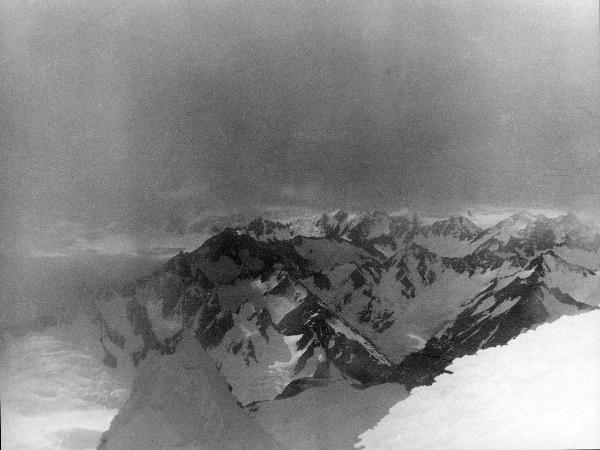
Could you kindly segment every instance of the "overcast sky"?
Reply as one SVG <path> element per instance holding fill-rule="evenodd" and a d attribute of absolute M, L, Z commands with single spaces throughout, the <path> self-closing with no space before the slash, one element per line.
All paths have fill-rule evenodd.
<path fill-rule="evenodd" d="M 28 1 L 0 0 L 0 119 L 2 224 L 8 237 L 16 235 L 24 220 L 43 226 L 62 220 L 98 225 L 116 222 L 155 224 L 170 214 L 271 206 L 396 210 L 405 206 L 444 210 L 470 204 L 588 209 L 600 204 L 600 135 L 598 2 L 594 0 L 341 1 L 67 0 Z"/>

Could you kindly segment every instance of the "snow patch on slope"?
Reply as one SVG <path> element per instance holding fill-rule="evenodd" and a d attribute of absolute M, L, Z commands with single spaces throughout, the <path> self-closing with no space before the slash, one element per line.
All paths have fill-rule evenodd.
<path fill-rule="evenodd" d="M 232 386 L 232 393 L 244 405 L 259 400 L 272 400 L 283 391 L 288 384 L 295 378 L 312 375 L 316 369 L 318 352 L 306 362 L 304 369 L 296 373 L 295 368 L 299 359 L 306 349 L 298 350 L 296 345 L 302 336 L 284 336 L 278 333 L 271 327 L 266 327 L 266 337 L 262 336 L 255 322 L 248 320 L 256 310 L 252 304 L 246 302 L 234 317 L 234 327 L 227 331 L 219 345 L 209 350 L 209 354 L 218 365 L 222 374 Z M 244 359 L 241 354 L 244 349 L 248 355 Z M 248 353 L 249 344 L 252 350 Z"/>

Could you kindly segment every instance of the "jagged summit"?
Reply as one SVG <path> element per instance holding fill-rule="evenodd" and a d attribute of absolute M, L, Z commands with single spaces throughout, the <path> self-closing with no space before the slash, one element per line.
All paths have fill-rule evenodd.
<path fill-rule="evenodd" d="M 354 214 L 343 210 L 337 210 L 330 213 L 322 213 L 311 218 L 299 219 L 284 223 L 261 218 L 254 219 L 245 227 L 237 228 L 262 241 L 289 240 L 296 236 L 336 238 L 341 238 L 360 246 L 381 252 L 388 256 L 412 242 L 422 243 L 447 256 L 452 256 L 463 247 L 463 243 L 474 238 L 481 232 L 480 228 L 464 216 L 453 216 L 447 219 L 424 223 L 417 214 L 390 215 L 380 211 L 364 211 Z"/>
<path fill-rule="evenodd" d="M 480 241 L 493 237 L 505 243 L 512 237 L 520 239 L 528 237 L 538 229 L 549 228 L 561 238 L 567 235 L 593 240 L 598 231 L 584 223 L 572 212 L 557 217 L 549 218 L 541 214 L 533 214 L 526 211 L 520 211 L 509 216 L 488 228 L 482 229 L 467 216 L 459 215 L 451 216 L 446 219 L 423 221 L 419 215 L 406 212 L 399 214 L 390 214 L 379 211 L 365 211 L 354 213 L 339 209 L 332 212 L 326 212 L 300 219 L 281 221 L 257 217 L 243 226 L 233 227 L 239 230 L 244 230 L 259 240 L 286 240 L 298 235 L 310 237 L 339 236 L 359 243 L 396 238 L 403 238 L 407 241 L 417 236 L 426 237 L 450 236 L 461 241 L 468 240 Z"/>
<path fill-rule="evenodd" d="M 594 275 L 595 271 L 582 266 L 570 263 L 560 256 L 553 250 L 548 250 L 531 260 L 525 270 L 534 270 L 543 274 L 550 272 L 564 271 L 583 274 Z"/>
<path fill-rule="evenodd" d="M 455 238 L 461 241 L 470 240 L 477 236 L 482 230 L 470 220 L 463 216 L 451 216 L 450 218 L 443 220 L 437 221 L 430 225 L 422 228 L 420 232 L 426 236 L 430 234 L 434 236 L 451 237 Z"/>

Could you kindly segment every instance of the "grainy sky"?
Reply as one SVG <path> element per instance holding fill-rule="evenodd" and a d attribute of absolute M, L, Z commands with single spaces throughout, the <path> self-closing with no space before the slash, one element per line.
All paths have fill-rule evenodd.
<path fill-rule="evenodd" d="M 594 0 L 341 1 L 65 0 L 32 1 L 0 0 L 0 119 L 2 224 L 10 238 L 26 220 L 42 226 L 62 220 L 98 225 L 114 222 L 154 224 L 174 213 L 207 209 L 260 208 L 268 205 L 393 210 L 406 206 L 444 209 L 467 204 L 591 208 L 600 203 L 600 135 L 598 2 Z"/>

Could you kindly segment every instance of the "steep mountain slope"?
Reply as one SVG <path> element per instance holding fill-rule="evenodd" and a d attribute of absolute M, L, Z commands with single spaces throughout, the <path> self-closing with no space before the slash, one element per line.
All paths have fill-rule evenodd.
<path fill-rule="evenodd" d="M 322 273 L 330 282 L 325 286 L 314 286 L 308 281 L 309 286 L 351 324 L 378 344 L 384 353 L 397 362 L 422 342 L 432 336 L 440 325 L 454 316 L 458 311 L 461 303 L 471 298 L 487 286 L 493 279 L 493 272 L 472 274 L 464 261 L 441 257 L 418 244 L 412 244 L 403 251 L 382 262 L 366 261 L 360 264 L 341 264 Z M 472 271 L 482 270 L 473 266 Z"/>
<path fill-rule="evenodd" d="M 433 382 L 433 378 L 444 371 L 445 367 L 455 358 L 474 353 L 479 349 L 505 344 L 523 331 L 545 322 L 551 322 L 564 315 L 571 315 L 596 309 L 600 301 L 600 280 L 596 273 L 583 267 L 570 264 L 550 250 L 533 259 L 528 266 L 514 277 L 496 278 L 490 286 L 472 299 L 457 316 L 455 320 L 446 325 L 436 336 L 431 338 L 420 351 L 412 354 L 403 360 L 398 367 L 398 380 L 408 388 Z"/>
<path fill-rule="evenodd" d="M 182 340 L 179 351 L 172 355 L 164 356 L 153 353 L 142 363 L 130 397 L 113 421 L 109 430 L 104 433 L 98 448 L 102 450 L 149 449 L 179 448 L 186 449 L 275 449 L 282 448 L 270 436 L 259 427 L 238 407 L 225 382 L 206 353 L 193 337 L 188 334 Z"/>
<path fill-rule="evenodd" d="M 576 316 L 559 318 L 555 323 L 542 325 L 517 337 L 505 346 L 489 348 L 455 360 L 449 367 L 449 373 L 438 376 L 434 385 L 414 389 L 407 399 L 396 404 L 374 428 L 362 434 L 356 447 L 370 449 L 392 449 L 401 448 L 420 449 L 443 448 L 470 449 L 545 448 L 598 448 L 600 444 L 600 405 L 597 400 L 600 396 L 600 335 L 600 311 L 594 311 Z"/>

